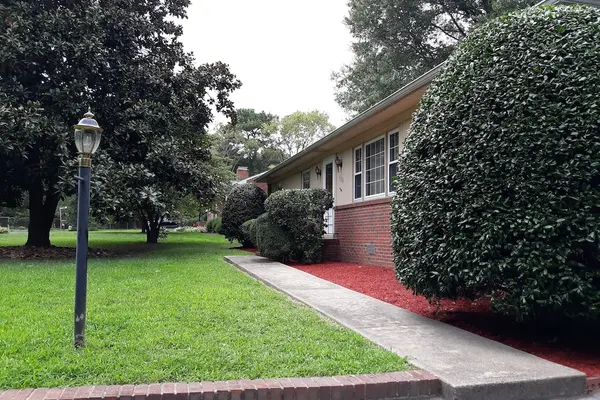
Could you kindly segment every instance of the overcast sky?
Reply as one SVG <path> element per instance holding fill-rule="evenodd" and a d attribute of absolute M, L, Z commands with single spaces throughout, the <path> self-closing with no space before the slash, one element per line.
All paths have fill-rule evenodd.
<path fill-rule="evenodd" d="M 230 65 L 231 70 L 244 84 L 232 97 L 237 108 L 251 108 L 276 114 L 281 117 L 296 111 L 322 110 L 329 114 L 331 122 L 338 127 L 347 120 L 347 116 L 334 100 L 334 85 L 330 78 L 332 72 L 351 60 L 350 43 L 351 37 L 342 20 L 347 13 L 347 0 L 306 0 L 302 1 L 270 0 L 192 0 L 192 4 L 188 10 L 188 19 L 183 21 L 184 34 L 183 41 L 186 50 L 193 51 L 199 63 L 222 61 Z"/>

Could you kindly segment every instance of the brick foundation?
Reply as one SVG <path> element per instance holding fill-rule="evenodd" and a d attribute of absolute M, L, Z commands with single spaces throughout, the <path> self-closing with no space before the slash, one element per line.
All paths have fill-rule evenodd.
<path fill-rule="evenodd" d="M 38 389 L 28 389 L 0 391 L 0 400 L 371 400 L 433 397 L 441 394 L 441 383 L 434 375 L 423 371 L 391 372 L 390 373 L 307 378 L 292 378 L 245 380 L 236 380 L 216 382 L 181 383 L 163 383 L 144 385 L 90 386 L 70 388 Z"/>
<path fill-rule="evenodd" d="M 390 228 L 391 198 L 384 198 L 375 200 L 366 201 L 335 207 L 335 225 L 336 237 L 339 241 L 339 256 L 341 261 L 346 261 L 360 264 L 393 267 Z"/>
<path fill-rule="evenodd" d="M 323 243 L 323 247 L 322 252 L 324 261 L 339 261 L 339 239 L 325 239 Z"/>

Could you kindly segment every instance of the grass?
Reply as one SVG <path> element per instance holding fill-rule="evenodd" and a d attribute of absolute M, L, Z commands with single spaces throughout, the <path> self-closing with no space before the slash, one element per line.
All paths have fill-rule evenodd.
<path fill-rule="evenodd" d="M 299 305 L 240 272 L 222 260 L 223 255 L 248 254 L 234 249 L 221 236 L 191 233 L 171 233 L 166 243 L 160 243 L 151 250 L 117 259 L 91 259 L 89 263 L 86 348 L 74 351 L 72 344 L 74 286 L 74 261 L 1 261 L 0 269 L 0 389 L 111 384 L 291 377 L 383 372 L 403 370 L 409 367 L 405 360 L 380 348 L 356 334 L 325 319 L 309 308 Z M 145 236 L 130 231 L 90 233 L 90 247 L 142 246 Z M 52 236 L 53 245 L 74 246 L 75 232 L 55 232 Z M 0 234 L 0 246 L 24 244 L 26 237 L 24 233 Z"/>

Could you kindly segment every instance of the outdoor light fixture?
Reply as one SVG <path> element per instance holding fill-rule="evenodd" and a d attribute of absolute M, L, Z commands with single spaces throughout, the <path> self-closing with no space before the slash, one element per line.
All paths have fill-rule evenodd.
<path fill-rule="evenodd" d="M 94 115 L 89 108 L 88 111 L 75 127 L 75 144 L 79 153 L 80 167 L 82 166 L 91 167 L 91 157 L 96 151 L 100 145 L 102 130 L 95 119 L 93 119 Z"/>
<path fill-rule="evenodd" d="M 277 185 L 277 186 L 280 191 L 283 187 L 281 182 L 280 181 Z"/>
<path fill-rule="evenodd" d="M 75 348 L 82 348 L 85 344 L 86 305 L 87 291 L 87 272 L 88 238 L 90 195 L 90 173 L 92 156 L 98 148 L 100 143 L 102 130 L 95 119 L 89 108 L 88 111 L 75 127 L 74 137 L 76 146 L 79 153 L 78 157 L 79 161 L 78 192 L 77 223 L 76 268 L 74 341 Z"/>
<path fill-rule="evenodd" d="M 338 156 L 336 155 L 335 161 L 336 167 L 337 165 L 338 172 L 339 172 L 343 164 L 342 159 Z"/>
<path fill-rule="evenodd" d="M 317 176 L 317 178 L 320 178 L 322 174 L 322 172 L 320 168 L 318 167 L 320 166 L 316 166 L 315 168 L 315 172 Z"/>

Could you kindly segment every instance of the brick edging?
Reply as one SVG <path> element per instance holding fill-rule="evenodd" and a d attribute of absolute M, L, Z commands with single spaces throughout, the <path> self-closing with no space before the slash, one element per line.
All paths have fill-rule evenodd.
<path fill-rule="evenodd" d="M 44 389 L 28 389 L 0 391 L 0 400 L 376 400 L 394 398 L 405 398 L 419 396 L 435 396 L 441 394 L 441 383 L 434 375 L 423 371 L 408 371 L 377 374 L 368 374 L 327 377 L 236 380 L 213 382 L 183 383 L 161 383 L 144 385 L 96 386 Z"/>

